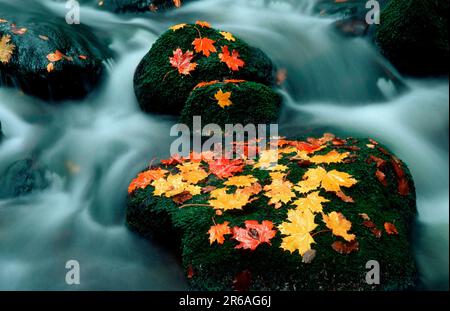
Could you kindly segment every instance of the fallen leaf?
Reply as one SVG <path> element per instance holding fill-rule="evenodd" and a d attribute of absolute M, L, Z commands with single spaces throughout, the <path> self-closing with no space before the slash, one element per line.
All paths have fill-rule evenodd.
<path fill-rule="evenodd" d="M 303 211 L 308 209 L 313 213 L 318 213 L 322 212 L 322 203 L 330 202 L 329 201 L 329 200 L 319 195 L 319 191 L 309 193 L 305 198 L 300 198 L 293 202 L 293 206 L 294 204 L 298 210 Z"/>
<path fill-rule="evenodd" d="M 219 80 L 212 80 L 214 81 L 202 82 L 198 83 L 194 88 L 194 90 L 200 88 L 216 84 L 220 82 Z"/>
<path fill-rule="evenodd" d="M 217 104 L 222 108 L 224 108 L 233 104 L 230 98 L 232 94 L 232 92 L 224 92 L 220 89 L 214 96 L 217 101 Z"/>
<path fill-rule="evenodd" d="M 382 231 L 380 229 L 376 228 L 371 228 L 370 230 L 375 237 L 379 239 L 379 237 L 380 239 L 382 235 Z"/>
<path fill-rule="evenodd" d="M 193 196 L 201 193 L 201 187 L 193 185 L 188 182 L 183 181 L 183 177 L 179 174 L 174 175 L 168 175 L 167 178 L 160 178 L 150 183 L 155 188 L 153 192 L 153 196 L 160 196 L 164 195 L 166 197 L 172 197 L 184 192 L 187 191 Z"/>
<path fill-rule="evenodd" d="M 212 244 L 216 241 L 219 244 L 223 244 L 225 239 L 224 235 L 231 234 L 232 234 L 231 228 L 228 226 L 230 222 L 226 221 L 224 223 L 215 225 L 210 227 L 209 232 L 208 230 L 210 244 Z"/>
<path fill-rule="evenodd" d="M 257 182 L 251 186 L 243 188 L 241 192 L 243 194 L 249 195 L 250 196 L 255 195 L 261 192 L 262 190 L 262 186 Z"/>
<path fill-rule="evenodd" d="M 245 63 L 242 59 L 239 59 L 239 53 L 235 50 L 233 50 L 231 54 L 228 48 L 228 46 L 223 46 L 222 49 L 222 53 L 219 54 L 219 59 L 228 66 L 228 68 L 232 70 L 233 71 L 238 71 L 240 67 L 244 67 Z"/>
<path fill-rule="evenodd" d="M 153 181 L 164 177 L 168 172 L 167 170 L 163 170 L 160 168 L 156 169 L 153 169 L 147 170 L 138 174 L 138 176 L 134 179 L 133 179 L 128 188 L 128 193 L 130 193 L 139 188 L 140 189 L 144 189 Z"/>
<path fill-rule="evenodd" d="M 380 170 L 378 168 L 375 173 L 376 177 L 381 184 L 386 187 L 388 184 L 386 179 L 386 175 Z"/>
<path fill-rule="evenodd" d="M 349 156 L 349 152 L 342 153 L 342 154 L 336 151 L 337 150 L 333 150 L 328 153 L 324 155 L 316 155 L 310 158 L 311 163 L 319 164 L 326 163 L 324 164 L 336 163 L 340 163 L 346 158 Z"/>
<path fill-rule="evenodd" d="M 54 63 L 50 62 L 50 64 L 49 62 L 46 68 L 48 73 L 52 72 L 53 70 L 54 72 Z"/>
<path fill-rule="evenodd" d="M 375 228 L 376 226 L 373 222 L 369 220 L 366 220 L 362 222 L 362 225 L 368 228 Z"/>
<path fill-rule="evenodd" d="M 195 274 L 194 270 L 192 265 L 189 265 L 187 271 L 187 277 L 190 279 L 192 279 Z"/>
<path fill-rule="evenodd" d="M 181 205 L 192 198 L 192 194 L 190 192 L 186 191 L 183 192 L 172 197 L 173 202 L 177 204 L 177 205 Z"/>
<path fill-rule="evenodd" d="M 55 62 L 60 61 L 63 57 L 65 55 L 58 50 L 57 50 L 53 53 L 51 53 L 46 56 L 49 61 L 51 62 Z"/>
<path fill-rule="evenodd" d="M 197 20 L 196 23 L 196 25 L 198 25 L 202 27 L 208 28 L 212 28 L 211 27 L 210 23 L 209 23 L 205 21 L 201 21 Z"/>
<path fill-rule="evenodd" d="M 43 35 L 39 35 L 38 37 L 42 40 L 47 41 L 49 41 L 49 38 L 48 37 Z"/>
<path fill-rule="evenodd" d="M 183 23 L 179 24 L 178 24 L 170 27 L 170 28 L 172 31 L 176 31 L 183 28 L 187 26 L 187 24 Z"/>
<path fill-rule="evenodd" d="M 0 39 L 0 62 L 4 64 L 9 63 L 12 56 L 16 47 L 14 44 L 10 43 L 11 37 L 10 35 L 3 35 Z"/>
<path fill-rule="evenodd" d="M 270 240 L 276 235 L 276 230 L 273 230 L 273 224 L 271 221 L 265 220 L 260 224 L 255 220 L 245 220 L 245 228 L 233 227 L 233 236 L 232 238 L 240 242 L 235 248 L 239 249 L 240 248 L 254 250 L 262 243 L 267 243 L 270 245 Z"/>
<path fill-rule="evenodd" d="M 220 158 L 208 161 L 209 169 L 210 172 L 215 175 L 219 178 L 223 179 L 224 178 L 228 178 L 242 171 L 244 167 L 244 162 L 240 159 L 235 159 Z"/>
<path fill-rule="evenodd" d="M 274 207 L 280 206 L 281 203 L 287 204 L 291 199 L 295 197 L 295 193 L 292 190 L 293 184 L 288 181 L 283 179 L 284 174 L 274 173 L 270 173 L 272 180 L 271 184 L 265 185 L 263 189 L 265 191 L 264 195 L 269 198 L 270 198 L 269 203 L 271 205 L 277 205 Z"/>
<path fill-rule="evenodd" d="M 11 26 L 11 32 L 17 35 L 21 35 L 25 34 L 28 30 L 27 28 L 18 28 L 14 25 L 15 26 Z"/>
<path fill-rule="evenodd" d="M 370 216 L 369 218 L 368 214 L 364 213 L 359 213 L 358 215 L 364 220 L 370 220 Z"/>
<path fill-rule="evenodd" d="M 209 57 L 211 53 L 217 52 L 216 48 L 214 46 L 215 41 L 205 37 L 206 38 L 196 38 L 192 43 L 196 52 L 201 53 L 207 57 Z"/>
<path fill-rule="evenodd" d="M 179 170 L 182 177 L 182 180 L 187 182 L 191 184 L 196 184 L 201 181 L 208 177 L 209 174 L 204 170 L 201 167 L 201 163 L 199 162 L 184 162 L 184 163 L 177 165 L 178 171 Z"/>
<path fill-rule="evenodd" d="M 233 281 L 233 289 L 236 291 L 248 291 L 250 287 L 251 283 L 251 273 L 248 269 L 238 273 Z"/>
<path fill-rule="evenodd" d="M 83 60 L 87 60 L 88 57 L 85 55 L 79 55 L 79 57 L 78 55 L 79 59 Z"/>
<path fill-rule="evenodd" d="M 398 190 L 399 194 L 405 196 L 409 194 L 410 193 L 410 189 L 408 180 L 405 178 L 401 178 L 398 183 Z"/>
<path fill-rule="evenodd" d="M 182 160 L 180 156 L 176 155 L 171 157 L 168 159 L 159 161 L 164 165 L 169 166 L 171 166 L 176 165 L 182 163 Z"/>
<path fill-rule="evenodd" d="M 353 178 L 349 173 L 341 172 L 336 170 L 328 171 L 321 167 L 310 169 L 303 175 L 303 180 L 297 183 L 297 186 L 293 188 L 300 193 L 306 193 L 321 187 L 327 191 L 332 192 L 337 192 L 342 191 L 340 187 L 350 187 L 356 184 L 357 180 Z"/>
<path fill-rule="evenodd" d="M 173 57 L 169 57 L 169 59 L 170 63 L 173 67 L 178 69 L 179 74 L 187 75 L 196 68 L 197 64 L 195 63 L 190 63 L 193 58 L 193 52 L 188 50 L 184 54 L 180 48 L 177 48 L 177 49 L 173 51 Z"/>
<path fill-rule="evenodd" d="M 367 164 L 369 164 L 376 163 L 376 167 L 380 169 L 381 169 L 385 166 L 387 162 L 383 159 L 375 156 L 374 155 L 370 155 L 367 160 Z"/>
<path fill-rule="evenodd" d="M 335 193 L 337 197 L 341 199 L 343 202 L 350 203 L 354 203 L 354 199 L 352 197 L 348 196 L 342 191 L 338 191 Z"/>
<path fill-rule="evenodd" d="M 0 23 L 7 23 L 8 21 L 4 19 L 0 19 Z"/>
<path fill-rule="evenodd" d="M 356 239 L 350 242 L 335 241 L 331 246 L 335 251 L 341 254 L 350 254 L 351 252 L 358 251 L 359 249 L 359 243 Z"/>
<path fill-rule="evenodd" d="M 224 185 L 229 186 L 235 186 L 239 188 L 248 187 L 250 187 L 251 186 L 259 180 L 254 177 L 255 176 L 249 175 L 243 175 L 239 176 L 233 176 L 229 178 L 228 179 L 225 183 L 224 181 Z"/>
<path fill-rule="evenodd" d="M 174 6 L 177 8 L 181 7 L 182 3 L 181 0 L 173 0 Z"/>
<path fill-rule="evenodd" d="M 244 193 L 239 189 L 233 193 L 227 193 L 227 188 L 219 188 L 210 192 L 211 199 L 207 202 L 215 209 L 220 209 L 224 211 L 236 209 L 241 209 L 250 202 L 250 194 Z"/>
<path fill-rule="evenodd" d="M 226 32 L 222 31 L 220 32 L 219 32 L 224 38 L 225 39 L 229 41 L 234 41 L 232 42 L 236 41 L 235 37 L 229 32 Z"/>
<path fill-rule="evenodd" d="M 287 70 L 286 68 L 282 68 L 278 70 L 276 74 L 276 83 L 277 85 L 281 85 L 286 81 L 287 77 Z"/>
<path fill-rule="evenodd" d="M 203 187 L 201 190 L 201 192 L 205 194 L 205 193 L 209 193 L 214 190 L 218 188 L 214 186 L 205 186 L 207 187 Z"/>
<path fill-rule="evenodd" d="M 351 241 L 355 239 L 355 235 L 353 234 L 349 234 L 348 232 L 351 228 L 351 222 L 346 219 L 342 213 L 333 211 L 327 215 L 328 214 L 322 214 L 322 218 L 328 228 L 331 229 L 333 234 L 337 236 L 339 236 L 343 238 L 347 241 Z"/>
<path fill-rule="evenodd" d="M 298 251 L 300 254 L 302 256 L 311 249 L 311 244 L 315 242 L 313 238 L 310 233 L 312 231 L 318 226 L 314 221 L 316 216 L 308 209 L 303 211 L 297 210 L 289 210 L 287 218 L 288 222 L 284 222 L 278 226 L 281 234 L 286 236 L 282 238 L 281 248 L 288 251 L 292 253 Z"/>
<path fill-rule="evenodd" d="M 389 222 L 385 222 L 384 225 L 385 231 L 390 235 L 398 235 L 398 233 L 397 229 L 395 225 Z"/>

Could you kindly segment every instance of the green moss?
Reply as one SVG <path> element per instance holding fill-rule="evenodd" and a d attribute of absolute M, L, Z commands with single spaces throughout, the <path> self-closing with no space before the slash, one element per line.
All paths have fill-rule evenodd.
<path fill-rule="evenodd" d="M 403 0 L 392 0 L 382 11 L 380 18 L 381 22 L 376 33 L 376 42 L 380 47 L 382 52 L 397 68 L 402 73 L 413 75 L 427 75 L 448 74 L 448 54 L 449 50 L 448 35 L 448 17 L 449 1 L 441 1 Z"/>
<path fill-rule="evenodd" d="M 167 244 L 178 249 L 184 268 L 193 267 L 195 274 L 189 281 L 193 289 L 210 290 L 231 290 L 236 273 L 249 269 L 252 275 L 251 290 L 403 290 L 412 288 L 416 282 L 416 268 L 409 242 L 416 211 L 414 186 L 409 171 L 403 164 L 411 189 L 407 196 L 400 195 L 397 191 L 397 180 L 390 162 L 390 156 L 377 149 L 367 148 L 368 140 L 361 140 L 355 143 L 361 150 L 352 152 L 357 156 L 352 163 L 345 163 L 322 165 L 328 170 L 335 169 L 352 174 L 359 182 L 351 188 L 345 188 L 345 193 L 354 199 L 356 203 L 345 203 L 331 193 L 321 192 L 331 202 L 324 204 L 324 212 L 341 211 L 352 224 L 351 233 L 355 234 L 359 243 L 359 251 L 346 255 L 339 254 L 330 247 L 333 242 L 341 239 L 328 232 L 316 235 L 313 248 L 317 250 L 316 258 L 309 264 L 302 263 L 300 255 L 296 252 L 292 254 L 280 248 L 282 238 L 279 232 L 271 241 L 271 245 L 261 243 L 255 251 L 236 249 L 237 241 L 227 238 L 223 245 L 214 244 L 210 245 L 207 232 L 213 224 L 213 217 L 218 224 L 228 220 L 231 226 L 243 227 L 244 220 L 271 220 L 277 226 L 286 220 L 288 207 L 283 205 L 280 210 L 268 205 L 268 198 L 261 196 L 242 210 L 225 211 L 222 216 L 217 216 L 212 208 L 197 206 L 180 208 L 170 199 L 152 196 L 153 187 L 149 186 L 144 190 L 138 190 L 130 195 L 128 210 L 128 223 L 133 230 L 166 234 L 170 233 L 178 238 L 165 240 Z M 376 260 L 380 263 L 381 273 L 381 285 L 367 285 L 365 279 L 366 270 L 365 265 L 368 260 Z M 388 160 L 384 170 L 388 184 L 385 188 L 375 177 L 376 165 L 366 163 L 370 154 Z M 284 158 L 280 163 L 289 166 L 288 179 L 294 183 L 301 180 L 308 167 L 303 167 Z M 359 213 L 367 213 L 378 228 L 384 232 L 379 240 L 363 224 Z M 267 171 L 255 170 L 247 166 L 242 174 L 253 173 L 263 186 L 271 181 Z M 394 223 L 400 235 L 387 235 L 383 228 L 384 222 Z M 211 175 L 200 186 L 212 185 L 221 187 L 224 182 Z M 208 194 L 200 194 L 185 203 L 205 203 L 208 199 Z M 317 231 L 326 229 L 325 223 L 316 215 Z M 334 148 L 330 146 L 316 153 L 325 154 Z"/>
<path fill-rule="evenodd" d="M 192 127 L 193 116 L 201 116 L 203 124 L 215 123 L 223 127 L 226 124 L 241 124 L 245 125 L 250 124 L 267 124 L 277 120 L 281 103 L 281 97 L 270 88 L 262 84 L 251 82 L 243 82 L 241 83 L 219 83 L 204 87 L 198 88 L 191 92 L 181 114 L 180 122 L 188 125 Z M 230 98 L 232 105 L 223 108 L 218 105 L 215 94 L 221 90 L 224 92 L 231 92 Z"/>
<path fill-rule="evenodd" d="M 139 104 L 144 111 L 168 114 L 179 114 L 183 107 L 190 93 L 197 84 L 205 81 L 220 80 L 228 78 L 233 79 L 243 79 L 269 85 L 273 83 L 272 64 L 270 60 L 261 50 L 251 47 L 237 37 L 235 42 L 227 41 L 217 30 L 201 27 L 197 25 L 189 25 L 176 31 L 170 30 L 160 36 L 138 66 L 134 78 L 134 88 Z M 169 58 L 173 56 L 173 51 L 180 47 L 184 53 L 188 50 L 193 51 L 192 42 L 200 35 L 216 41 L 214 44 L 217 50 L 208 57 L 196 53 L 192 61 L 197 63 L 197 68 L 188 75 L 180 75 L 177 70 L 170 65 Z M 238 51 L 241 59 L 245 60 L 245 66 L 238 71 L 230 71 L 226 64 L 220 61 L 218 55 L 221 51 L 221 47 L 227 45 L 231 51 L 234 49 Z"/>

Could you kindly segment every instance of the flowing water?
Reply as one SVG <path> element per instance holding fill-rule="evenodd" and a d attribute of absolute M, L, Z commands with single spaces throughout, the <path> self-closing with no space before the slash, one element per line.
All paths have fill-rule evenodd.
<path fill-rule="evenodd" d="M 6 138 L 0 148 L 0 169 L 31 154 L 49 168 L 51 185 L 48 189 L 19 198 L 0 200 L 0 289 L 5 290 L 80 290 L 178 290 L 187 288 L 184 275 L 175 257 L 157 245 L 142 239 L 128 230 L 124 222 L 127 186 L 132 177 L 154 157 L 167 157 L 171 140 L 169 130 L 175 119 L 141 113 L 133 93 L 132 78 L 137 64 L 160 34 L 172 24 L 208 19 L 216 27 L 230 31 L 265 51 L 280 68 L 287 68 L 288 77 L 282 92 L 285 97 L 279 132 L 298 134 L 329 130 L 338 134 L 373 138 L 383 142 L 409 165 L 416 184 L 419 215 L 413 242 L 421 280 L 420 289 L 448 289 L 449 216 L 448 143 L 449 112 L 448 79 L 404 80 L 409 90 L 399 94 L 391 81 L 378 78 L 379 71 L 374 64 L 388 64 L 377 53 L 372 44 L 361 38 L 342 38 L 329 29 L 333 19 L 314 16 L 311 11 L 315 0 L 269 1 L 198 0 L 161 15 L 142 15 L 118 16 L 90 7 L 81 7 L 81 22 L 110 34 L 112 38 L 111 47 L 118 57 L 108 65 L 107 79 L 99 89 L 82 102 L 68 102 L 54 106 L 11 89 L 0 88 L 0 118 Z M 65 262 L 71 259 L 78 260 L 81 266 L 81 285 L 68 287 L 65 282 Z M 43 5 L 54 14 L 64 18 L 66 11 L 64 3 L 40 0 Z M 27 1 L 25 9 L 34 6 Z"/>

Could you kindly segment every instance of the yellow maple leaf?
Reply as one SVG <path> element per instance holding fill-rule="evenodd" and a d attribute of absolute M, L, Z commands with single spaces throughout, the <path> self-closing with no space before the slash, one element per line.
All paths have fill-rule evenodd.
<path fill-rule="evenodd" d="M 310 158 L 309 161 L 313 163 L 318 164 L 327 163 L 325 164 L 334 163 L 340 163 L 351 153 L 347 152 L 341 154 L 335 150 L 333 150 L 328 153 L 324 155 L 316 155 Z"/>
<path fill-rule="evenodd" d="M 217 104 L 222 108 L 229 106 L 233 104 L 230 99 L 232 93 L 230 92 L 224 92 L 220 89 L 215 95 L 215 99 L 217 100 Z"/>
<path fill-rule="evenodd" d="M 269 150 L 264 150 L 260 152 L 260 156 L 257 163 L 254 166 L 254 168 L 259 168 L 265 170 L 269 170 L 274 168 L 277 167 L 279 157 L 278 150 L 274 149 L 267 149 Z"/>
<path fill-rule="evenodd" d="M 342 213 L 337 212 L 333 211 L 327 215 L 326 214 L 322 214 L 322 218 L 328 228 L 331 229 L 333 234 L 339 236 L 343 237 L 346 241 L 351 241 L 355 239 L 355 235 L 353 234 L 349 234 L 348 232 L 351 228 L 351 222 L 346 219 Z"/>
<path fill-rule="evenodd" d="M 293 202 L 293 203 L 297 208 L 298 210 L 302 211 L 309 210 L 314 213 L 322 212 L 322 203 L 330 202 L 329 201 L 329 200 L 319 195 L 319 191 L 309 193 L 305 198 L 300 198 Z"/>
<path fill-rule="evenodd" d="M 211 191 L 210 195 L 212 199 L 208 201 L 211 206 L 215 209 L 228 210 L 237 209 L 241 209 L 250 202 L 250 194 L 247 193 L 239 189 L 234 193 L 227 193 L 227 188 L 219 188 Z"/>
<path fill-rule="evenodd" d="M 6 64 L 4 63 L 9 63 L 15 49 L 15 45 L 11 43 L 10 44 L 11 36 L 9 35 L 3 35 L 0 39 L 0 62 Z"/>
<path fill-rule="evenodd" d="M 265 191 L 264 195 L 270 198 L 269 203 L 271 205 L 275 205 L 276 209 L 280 207 L 282 203 L 286 204 L 296 195 L 292 190 L 293 184 L 290 182 L 283 179 L 284 175 L 278 172 L 273 173 L 269 173 L 272 178 L 272 183 L 263 187 L 264 191 Z"/>
<path fill-rule="evenodd" d="M 153 194 L 156 196 L 160 196 L 164 195 L 166 197 L 172 197 L 183 192 L 187 191 L 192 195 L 196 195 L 201 193 L 201 187 L 193 185 L 188 182 L 183 181 L 183 178 L 181 174 L 174 175 L 170 175 L 166 178 L 162 178 L 155 180 L 150 184 L 155 187 Z"/>
<path fill-rule="evenodd" d="M 226 32 L 222 31 L 220 33 L 225 39 L 229 41 L 234 41 L 232 42 L 236 41 L 235 37 L 229 32 Z"/>
<path fill-rule="evenodd" d="M 282 238 L 281 248 L 288 251 L 292 253 L 298 250 L 302 257 L 307 251 L 311 249 L 311 244 L 315 242 L 313 238 L 310 233 L 313 230 L 318 226 L 314 221 L 316 216 L 309 210 L 299 211 L 301 210 L 289 210 L 287 220 L 290 222 L 284 222 L 278 227 L 282 235 L 287 235 Z"/>
<path fill-rule="evenodd" d="M 186 26 L 188 25 L 184 23 L 180 23 L 182 24 L 178 24 L 171 27 L 169 28 L 173 31 L 176 31 L 185 27 Z"/>
<path fill-rule="evenodd" d="M 180 173 L 184 181 L 186 181 L 192 184 L 196 184 L 201 181 L 205 179 L 209 174 L 204 170 L 200 167 L 201 162 L 185 162 L 182 164 L 177 165 L 177 167 L 180 171 Z"/>
<path fill-rule="evenodd" d="M 337 192 L 341 191 L 341 187 L 350 187 L 357 183 L 357 180 L 353 178 L 349 173 L 342 172 L 335 170 L 327 171 L 321 167 L 319 167 L 310 169 L 304 174 L 303 179 L 297 185 L 294 189 L 301 193 L 306 193 L 321 187 L 327 191 L 332 192 Z"/>
<path fill-rule="evenodd" d="M 249 187 L 250 186 L 258 181 L 254 176 L 250 175 L 243 175 L 239 176 L 233 176 L 229 178 L 228 179 L 225 183 L 224 181 L 224 185 L 229 186 L 235 186 L 239 188 L 245 187 Z"/>

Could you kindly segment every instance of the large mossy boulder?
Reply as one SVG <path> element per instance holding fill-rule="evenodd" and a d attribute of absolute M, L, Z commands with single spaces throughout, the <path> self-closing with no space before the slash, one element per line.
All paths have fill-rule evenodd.
<path fill-rule="evenodd" d="M 208 81 L 230 79 L 241 79 L 269 85 L 273 83 L 272 61 L 260 50 L 250 46 L 240 39 L 234 37 L 228 39 L 218 30 L 195 24 L 190 24 L 176 30 L 170 29 L 159 37 L 137 67 L 134 78 L 134 87 L 136 96 L 143 111 L 179 115 L 191 92 L 197 84 Z M 183 53 L 190 51 L 194 53 L 191 62 L 198 65 L 188 74 L 182 74 L 171 65 L 170 59 L 179 47 Z M 237 70 L 232 70 L 218 58 L 223 46 L 227 46 L 230 53 L 234 50 L 239 53 L 239 58 L 246 63 Z M 201 53 L 194 52 L 193 40 L 201 37 L 211 39 L 216 50 L 207 57 Z"/>
<path fill-rule="evenodd" d="M 386 149 L 371 139 L 331 139 L 329 135 L 321 139 L 307 142 L 293 141 L 281 141 L 279 151 L 262 151 L 259 158 L 250 161 L 213 159 L 206 152 L 201 161 L 173 158 L 143 172 L 130 183 L 127 222 L 130 228 L 142 235 L 157 240 L 181 254 L 182 264 L 193 289 L 214 290 L 246 289 L 253 290 L 405 290 L 414 286 L 417 277 L 410 241 L 416 210 L 414 185 L 407 167 Z M 380 284 L 366 283 L 367 263 L 371 260 L 377 260 L 380 270 Z M 269 161 L 278 154 L 278 165 Z"/>
<path fill-rule="evenodd" d="M 18 9 L 1 4 L 0 9 L 4 8 L 4 13 L 1 18 L 8 21 L 0 23 L 0 37 L 3 41 L 3 45 L 10 50 L 10 57 L 5 55 L 0 64 L 0 85 L 18 87 L 25 93 L 49 100 L 76 99 L 82 98 L 92 91 L 100 80 L 104 71 L 104 61 L 112 56 L 105 42 L 95 35 L 93 29 L 85 25 L 68 25 L 63 18 L 50 16 L 44 13 L 27 14 L 23 12 L 11 13 Z"/>
<path fill-rule="evenodd" d="M 202 123 L 207 124 L 213 123 L 223 127 L 227 124 L 268 124 L 277 120 L 281 104 L 281 96 L 275 92 L 269 87 L 259 83 L 243 81 L 221 82 L 215 83 L 211 85 L 210 84 L 194 89 L 189 96 L 181 114 L 180 122 L 192 126 L 194 116 L 202 116 Z"/>
<path fill-rule="evenodd" d="M 376 36 L 376 41 L 383 53 L 401 73 L 412 75 L 437 75 L 448 74 L 448 55 L 449 51 L 448 32 L 448 24 L 449 2 L 436 0 L 429 1 L 413 0 L 391 0 L 381 13 L 380 24 L 377 29 Z"/>

